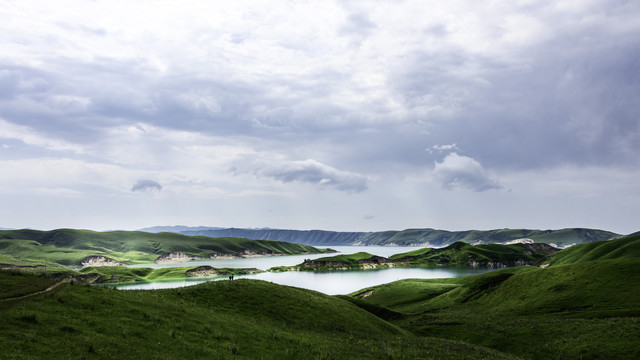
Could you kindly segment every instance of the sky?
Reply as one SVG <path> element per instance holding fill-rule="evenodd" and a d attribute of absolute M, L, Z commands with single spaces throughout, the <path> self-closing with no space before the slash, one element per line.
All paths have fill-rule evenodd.
<path fill-rule="evenodd" d="M 451 230 L 514 228 L 545 229 L 589 227 L 627 234 L 640 229 L 640 2 L 632 0 L 484 1 L 279 1 L 101 1 L 0 1 L 0 227 L 47 229 L 66 227 L 101 230 L 170 225 L 370 231 L 428 228 Z"/>

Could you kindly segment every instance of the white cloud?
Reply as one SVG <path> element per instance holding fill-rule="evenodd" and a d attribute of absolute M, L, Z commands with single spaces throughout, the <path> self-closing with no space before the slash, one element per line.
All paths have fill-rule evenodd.
<path fill-rule="evenodd" d="M 497 179 L 492 178 L 479 162 L 470 157 L 458 155 L 455 151 L 447 155 L 441 163 L 436 162 L 433 171 L 433 175 L 436 180 L 440 182 L 443 188 L 450 190 L 460 188 L 464 188 L 479 192 L 504 188 Z"/>
<path fill-rule="evenodd" d="M 314 184 L 321 188 L 325 188 L 348 192 L 364 192 L 367 188 L 367 179 L 364 175 L 337 169 L 312 159 L 301 161 L 286 160 L 274 157 L 270 158 L 252 159 L 248 157 L 244 157 L 232 170 L 237 173 L 251 173 L 259 177 L 275 179 L 284 183 L 294 182 Z"/>
<path fill-rule="evenodd" d="M 70 151 L 76 153 L 83 153 L 84 151 L 82 146 L 62 140 L 53 138 L 30 127 L 15 124 L 8 122 L 1 118 L 0 119 L 0 138 L 18 140 L 28 145 L 31 145 L 54 151 Z"/>
<path fill-rule="evenodd" d="M 433 153 L 433 150 L 438 150 L 436 151 L 441 152 L 455 150 L 459 150 L 459 149 L 455 143 L 451 144 L 445 145 L 434 145 L 426 150 L 430 153 Z"/>

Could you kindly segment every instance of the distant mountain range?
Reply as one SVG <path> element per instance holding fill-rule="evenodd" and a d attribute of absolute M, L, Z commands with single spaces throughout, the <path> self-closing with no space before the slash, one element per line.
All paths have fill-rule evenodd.
<path fill-rule="evenodd" d="M 602 230 L 581 228 L 571 228 L 556 230 L 501 229 L 483 231 L 479 230 L 457 231 L 436 230 L 428 228 L 397 231 L 367 232 L 340 232 L 320 230 L 293 230 L 264 228 L 260 229 L 176 226 L 160 226 L 140 229 L 147 232 L 175 232 L 186 235 L 216 237 L 235 237 L 262 240 L 276 240 L 316 246 L 346 246 L 355 245 L 378 246 L 409 246 L 444 247 L 459 241 L 471 244 L 478 244 L 505 243 L 514 241 L 523 242 L 548 243 L 560 247 L 589 242 L 608 240 L 621 237 L 620 234 Z"/>

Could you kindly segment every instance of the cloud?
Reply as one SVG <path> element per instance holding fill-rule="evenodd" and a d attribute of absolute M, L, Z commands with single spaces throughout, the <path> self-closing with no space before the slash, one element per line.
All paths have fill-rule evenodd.
<path fill-rule="evenodd" d="M 312 159 L 308 159 L 303 161 L 293 161 L 278 159 L 260 159 L 246 162 L 246 156 L 243 164 L 235 166 L 232 171 L 238 173 L 252 173 L 258 177 L 271 178 L 285 183 L 294 182 L 314 184 L 320 187 L 353 193 L 367 191 L 367 177 L 363 175 L 347 171 L 340 170 Z"/>
<path fill-rule="evenodd" d="M 157 182 L 152 180 L 148 180 L 144 179 L 146 180 L 140 180 L 134 184 L 132 188 L 131 187 L 131 191 L 136 192 L 145 192 L 150 191 L 154 192 L 162 190 L 162 186 Z"/>
<path fill-rule="evenodd" d="M 455 143 L 454 144 L 442 145 L 434 145 L 430 148 L 428 148 L 426 149 L 428 153 L 433 153 L 433 150 L 438 150 L 436 151 L 441 152 L 455 150 L 459 150 L 459 149 Z"/>
<path fill-rule="evenodd" d="M 503 187 L 498 180 L 492 178 L 479 162 L 470 157 L 458 155 L 455 151 L 446 156 L 442 162 L 436 162 L 433 171 L 434 178 L 439 181 L 444 189 L 451 190 L 459 188 L 464 188 L 479 192 L 490 190 L 502 189 Z"/>
<path fill-rule="evenodd" d="M 1 118 L 0 119 L 0 138 L 18 140 L 27 145 L 30 145 L 54 151 L 71 151 L 77 153 L 81 153 L 85 151 L 81 146 L 62 140 L 60 140 L 46 136 L 46 134 L 36 131 L 32 128 L 25 126 L 10 123 Z"/>
<path fill-rule="evenodd" d="M 352 13 L 347 17 L 346 21 L 340 29 L 339 32 L 340 35 L 351 37 L 351 47 L 359 47 L 364 40 L 371 35 L 371 34 L 378 26 L 370 20 L 366 14 L 362 13 Z"/>
<path fill-rule="evenodd" d="M 470 196 L 466 191 L 443 192 L 435 181 L 427 193 L 407 189 L 407 179 L 424 179 L 424 168 L 433 169 L 432 175 L 444 188 L 482 190 L 501 188 L 494 172 L 518 194 L 514 173 L 538 173 L 566 166 L 599 168 L 604 174 L 640 168 L 640 135 L 640 61 L 640 7 L 629 1 L 562 1 L 549 5 L 529 1 L 492 3 L 467 0 L 444 2 L 408 1 L 381 3 L 344 1 L 302 2 L 270 1 L 269 11 L 237 2 L 192 1 L 185 7 L 168 0 L 149 2 L 78 2 L 72 7 L 36 0 L 0 5 L 6 21 L 0 22 L 0 162 L 14 161 L 15 172 L 2 168 L 2 193 L 29 193 L 46 188 L 61 194 L 68 189 L 91 195 L 105 191 L 116 199 L 131 198 L 131 186 L 138 179 L 162 179 L 164 198 L 178 193 L 192 201 L 233 196 L 258 204 L 266 198 L 324 204 L 325 215 L 308 217 L 329 222 L 336 206 L 344 213 L 331 219 L 346 222 L 344 214 L 375 214 L 380 227 L 405 226 L 389 224 L 390 214 L 401 224 L 418 225 L 425 219 L 423 198 Z M 617 186 L 621 180 L 613 175 L 594 194 Z M 411 194 L 392 208 L 389 204 L 396 191 Z M 344 192 L 364 192 L 356 205 Z M 286 212 L 283 205 L 265 204 L 281 215 Z M 415 200 L 423 209 L 406 210 L 407 203 Z M 420 220 L 409 224 L 407 211 Z"/>

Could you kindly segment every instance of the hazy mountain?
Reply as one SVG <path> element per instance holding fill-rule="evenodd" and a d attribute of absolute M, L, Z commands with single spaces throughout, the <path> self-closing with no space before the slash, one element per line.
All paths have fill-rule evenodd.
<path fill-rule="evenodd" d="M 212 227 L 202 226 L 192 227 L 180 225 L 175 225 L 173 226 L 156 226 L 144 228 L 140 229 L 139 231 L 154 233 L 167 232 L 172 232 L 179 233 L 183 231 L 190 231 L 213 230 L 218 230 L 224 228 L 216 227 Z"/>
<path fill-rule="evenodd" d="M 474 244 L 504 243 L 518 239 L 530 239 L 534 242 L 550 243 L 560 247 L 594 241 L 600 241 L 620 237 L 620 235 L 612 232 L 594 229 L 574 228 L 555 230 L 501 229 L 482 231 L 477 230 L 461 231 L 450 231 L 431 229 L 410 229 L 399 231 L 365 232 L 339 232 L 320 230 L 253 229 L 233 228 L 191 228 L 179 230 L 181 234 L 215 237 L 237 237 L 261 240 L 277 240 L 311 245 L 334 246 L 361 245 L 396 246 L 418 246 L 441 247 L 449 245 L 457 241 Z"/>

